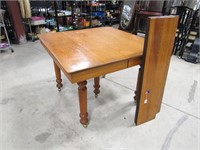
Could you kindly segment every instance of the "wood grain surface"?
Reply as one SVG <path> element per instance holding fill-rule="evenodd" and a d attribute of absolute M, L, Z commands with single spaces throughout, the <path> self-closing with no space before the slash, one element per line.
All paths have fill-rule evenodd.
<path fill-rule="evenodd" d="M 165 85 L 171 56 L 175 37 L 178 21 L 178 16 L 163 16 L 161 17 L 150 17 L 148 23 L 149 21 L 149 26 L 147 34 L 145 39 L 144 52 L 144 57 L 141 69 L 142 81 L 140 82 L 139 91 L 137 98 L 137 102 L 136 115 L 135 121 L 137 125 L 141 124 L 150 120 L 154 119 L 156 115 L 160 110 Z"/>
<path fill-rule="evenodd" d="M 102 28 L 97 28 L 81 30 L 77 30 L 64 32 L 50 33 L 38 35 L 41 42 L 50 54 L 64 69 L 68 74 L 72 73 L 87 69 L 104 65 L 115 62 L 142 55 L 144 39 L 140 37 L 115 29 L 111 27 L 100 27 Z"/>

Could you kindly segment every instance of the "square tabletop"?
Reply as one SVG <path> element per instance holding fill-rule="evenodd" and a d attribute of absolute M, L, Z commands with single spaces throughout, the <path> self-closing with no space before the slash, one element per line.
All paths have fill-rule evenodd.
<path fill-rule="evenodd" d="M 70 74 L 91 68 L 102 66 L 116 62 L 117 62 L 131 58 L 142 56 L 143 51 L 144 39 L 135 35 L 126 32 L 110 27 L 101 27 L 99 28 L 95 28 L 80 30 L 76 30 L 64 32 L 51 33 L 43 34 L 39 35 L 39 38 L 42 44 L 55 61 L 58 62 L 67 73 Z"/>

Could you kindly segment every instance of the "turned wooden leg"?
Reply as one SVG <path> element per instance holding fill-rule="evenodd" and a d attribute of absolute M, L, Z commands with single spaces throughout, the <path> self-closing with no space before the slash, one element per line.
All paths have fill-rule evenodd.
<path fill-rule="evenodd" d="M 80 111 L 79 117 L 80 115 L 80 123 L 84 126 L 82 127 L 87 127 L 88 121 L 87 105 L 87 86 L 86 88 L 87 81 L 83 81 L 81 82 L 78 83 L 79 88 L 78 86 L 79 99 Z"/>
<path fill-rule="evenodd" d="M 99 81 L 100 83 L 100 79 L 101 78 L 97 77 L 95 78 L 94 79 L 94 84 L 93 88 L 94 86 L 94 91 L 93 91 L 95 94 L 95 98 L 97 98 L 99 93 L 100 93 L 100 89 L 99 91 L 100 86 Z"/>
<path fill-rule="evenodd" d="M 54 65 L 56 78 L 57 85 L 56 85 L 58 89 L 58 91 L 61 91 L 61 89 L 63 85 L 62 84 L 61 73 L 60 69 L 54 61 Z"/>
<path fill-rule="evenodd" d="M 140 88 L 141 80 L 141 65 L 138 72 L 138 75 L 136 88 L 134 99 L 134 102 L 137 103 L 138 97 L 138 92 Z"/>

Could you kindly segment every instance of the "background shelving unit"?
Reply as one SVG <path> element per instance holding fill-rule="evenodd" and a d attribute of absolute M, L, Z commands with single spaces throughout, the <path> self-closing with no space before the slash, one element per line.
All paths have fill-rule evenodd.
<path fill-rule="evenodd" d="M 120 16 L 121 8 L 123 1 L 116 1 L 116 3 L 114 4 L 110 1 L 106 1 L 106 14 L 107 12 L 106 17 L 106 23 L 107 25 L 111 25 L 118 24 L 120 21 Z"/>
<path fill-rule="evenodd" d="M 99 27 L 107 25 L 112 25 L 115 23 L 119 23 L 120 9 L 120 7 L 121 1 L 117 1 L 116 4 L 112 4 L 112 2 L 110 1 L 94 1 L 77 0 L 75 1 L 31 1 L 31 5 L 33 13 L 31 14 L 36 15 L 38 15 L 44 17 L 45 17 L 46 22 L 45 27 L 51 30 L 52 31 L 56 31 L 56 32 L 72 30 L 83 29 L 88 28 Z"/>
<path fill-rule="evenodd" d="M 13 43 L 17 43 L 17 41 L 15 29 L 13 26 L 10 16 L 8 11 L 8 7 L 6 1 L 1 1 L 0 4 L 1 2 L 0 8 L 4 10 L 5 10 L 4 17 L 3 16 L 4 22 L 4 23 L 8 36 L 9 40 Z"/>
<path fill-rule="evenodd" d="M 54 1 L 55 10 L 55 14 L 56 26 L 58 32 L 61 31 L 58 27 L 68 25 L 68 23 L 70 27 L 66 30 L 77 29 L 83 29 L 92 27 L 96 27 L 105 25 L 105 3 L 99 3 L 88 1 L 63 1 L 59 3 L 62 3 L 61 10 L 59 6 L 58 7 L 58 2 Z M 63 11 L 71 12 L 70 15 L 66 16 L 67 15 L 57 15 L 61 12 L 65 12 Z M 62 16 L 62 20 L 60 19 Z"/>
<path fill-rule="evenodd" d="M 12 51 L 10 52 L 14 52 L 15 51 L 11 48 L 10 41 L 8 35 L 7 30 L 5 26 L 4 20 L 4 16 L 5 10 L 0 9 L 0 31 L 1 29 L 0 35 L 1 33 L 0 38 L 1 36 L 0 43 L 0 51 L 3 50 L 8 50 L 8 49 Z"/>

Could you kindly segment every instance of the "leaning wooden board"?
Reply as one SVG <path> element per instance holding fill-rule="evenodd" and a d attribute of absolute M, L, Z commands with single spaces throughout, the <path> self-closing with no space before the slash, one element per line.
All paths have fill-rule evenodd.
<path fill-rule="evenodd" d="M 156 115 L 160 110 L 165 85 L 171 56 L 177 27 L 178 21 L 178 16 L 163 16 L 161 17 L 150 17 L 148 20 L 149 26 L 148 24 L 147 34 L 145 38 L 144 50 L 143 59 L 141 67 L 140 79 L 142 79 L 137 86 L 139 91 L 137 97 L 137 104 L 135 122 L 138 125 L 148 121 L 154 119 Z"/>

